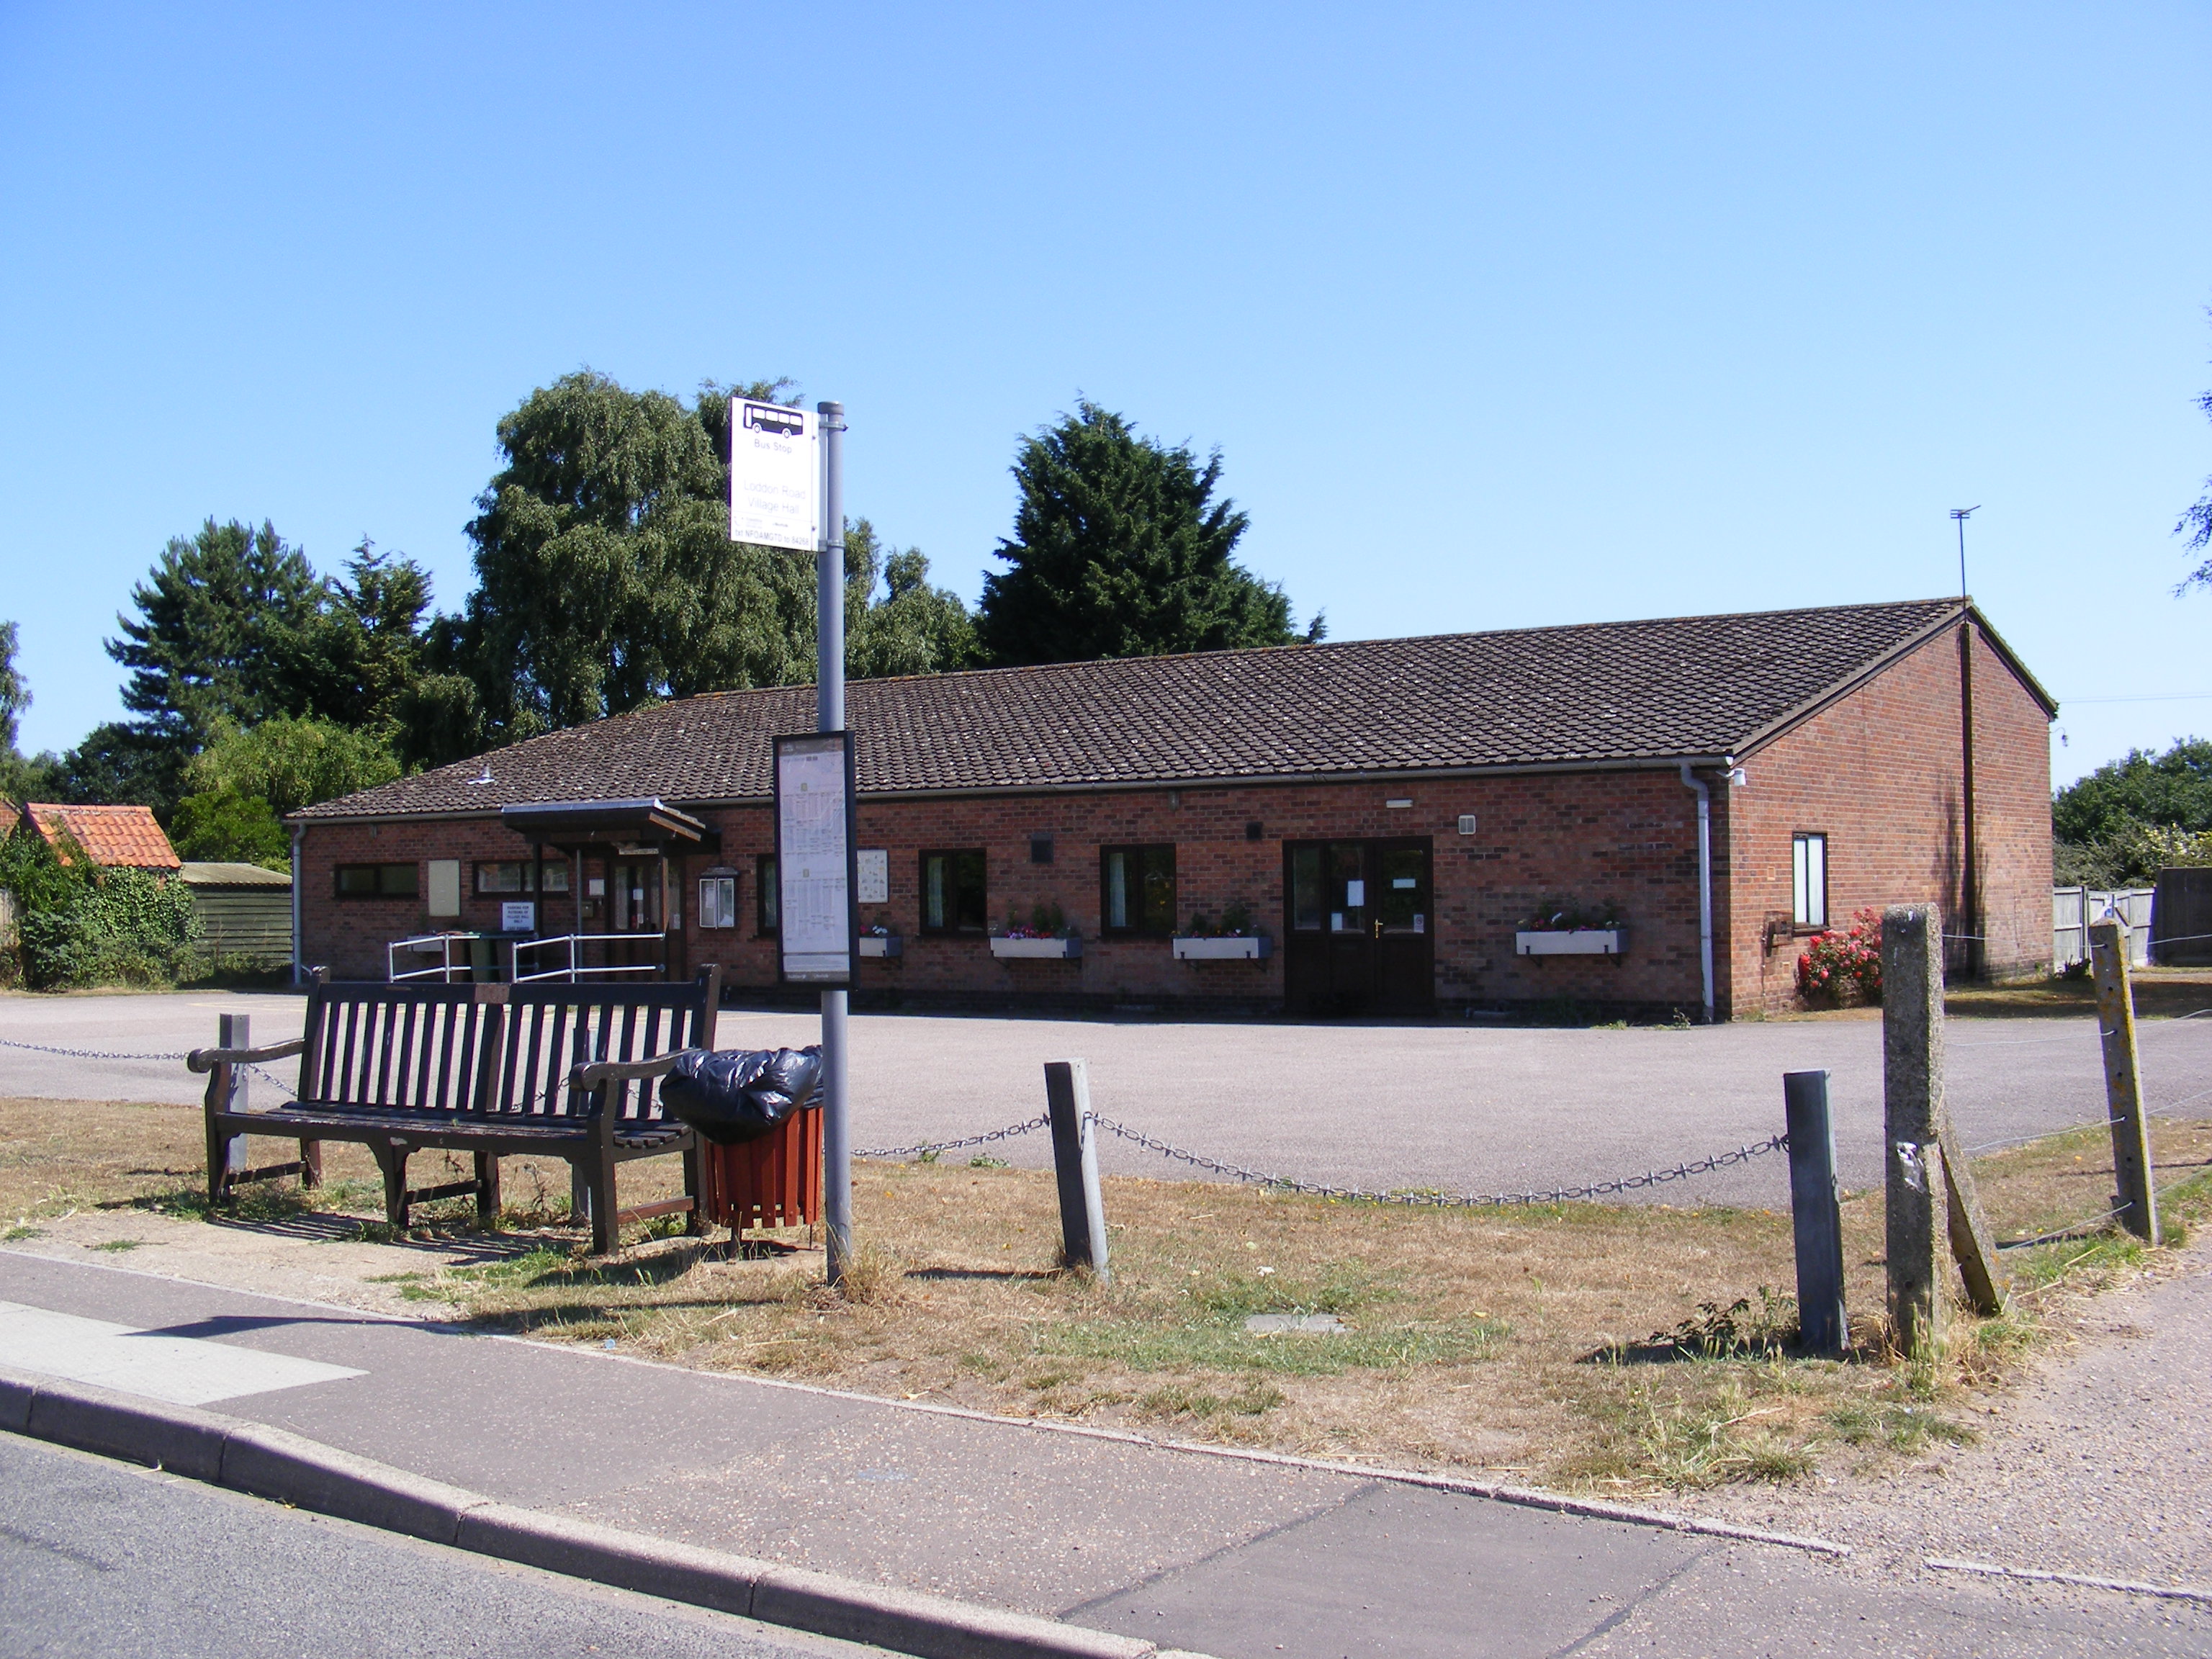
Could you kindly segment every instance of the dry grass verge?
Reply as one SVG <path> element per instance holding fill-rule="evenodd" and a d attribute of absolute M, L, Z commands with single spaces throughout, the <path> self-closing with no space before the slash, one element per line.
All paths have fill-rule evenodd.
<path fill-rule="evenodd" d="M 1445 1468 L 1614 1494 L 1881 1467 L 1938 1442 L 1971 1438 L 1979 1411 L 2068 1299 L 2138 1267 L 2140 1247 L 2090 1223 L 2110 1201 L 2109 1141 L 2093 1129 L 2051 1138 L 1977 1163 L 1984 1202 L 2001 1238 L 2079 1231 L 2007 1256 L 2019 1291 L 2007 1317 L 1960 1322 L 1949 1360 L 1914 1369 L 1882 1352 L 1880 1194 L 1854 1195 L 1844 1206 L 1856 1356 L 1843 1363 L 1791 1358 L 1794 1271 L 1787 1215 L 1734 1209 L 1586 1205 L 1465 1212 L 1341 1203 L 1215 1184 L 1115 1178 L 1105 1183 L 1115 1261 L 1111 1284 L 1056 1269 L 1057 1208 L 1050 1176 L 991 1164 L 862 1164 L 855 1173 L 855 1224 L 865 1243 L 852 1297 L 824 1289 L 818 1252 L 736 1260 L 725 1245 L 678 1237 L 642 1237 L 610 1261 L 592 1261 L 565 1227 L 566 1172 L 516 1167 L 506 1255 L 434 1273 L 387 1273 L 401 1289 L 495 1327 L 558 1340 L 602 1341 L 694 1367 L 798 1377 L 883 1395 L 1106 1424 L 1326 1456 Z M 0 1102 L 0 1224 L 30 1231 L 67 1207 L 198 1213 L 199 1116 L 191 1109 Z M 2212 1212 L 2212 1123 L 2160 1122 L 2155 1132 L 2167 1212 L 2178 1231 Z M 378 1187 L 359 1149 L 332 1147 L 321 1210 L 343 1210 L 374 1237 Z M 1252 1335 L 1244 1321 L 1261 1313 L 1334 1314 L 1342 1334 Z M 248 1201 L 271 1216 L 301 1210 L 301 1194 L 271 1189 Z M 465 1204 L 426 1208 L 426 1229 L 465 1226 Z M 673 1185 L 673 1159 L 638 1182 Z"/>

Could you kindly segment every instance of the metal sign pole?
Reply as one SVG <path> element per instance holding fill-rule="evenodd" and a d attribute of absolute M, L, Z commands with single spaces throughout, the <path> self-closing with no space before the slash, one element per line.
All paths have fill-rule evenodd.
<path fill-rule="evenodd" d="M 824 400 L 817 404 L 823 459 L 823 507 L 820 550 L 817 556 L 817 731 L 830 732 L 844 730 L 844 560 L 842 490 L 842 441 L 845 428 L 842 403 Z M 848 991 L 842 988 L 821 993 L 823 1114 L 823 1194 L 828 1282 L 842 1286 L 850 1261 L 852 1247 L 851 1181 L 847 1055 Z M 857 827 L 848 824 L 848 842 Z"/>

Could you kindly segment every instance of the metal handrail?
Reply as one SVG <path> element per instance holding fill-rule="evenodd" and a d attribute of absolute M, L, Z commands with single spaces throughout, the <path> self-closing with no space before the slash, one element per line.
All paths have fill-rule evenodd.
<path fill-rule="evenodd" d="M 607 933 L 556 936 L 514 942 L 510 948 L 510 982 L 519 984 L 563 978 L 574 983 L 581 973 L 601 975 L 639 974 L 657 975 L 665 970 L 665 939 L 659 935 L 633 933 Z M 580 947 L 592 943 L 636 943 L 646 939 L 660 939 L 663 960 L 656 963 L 633 965 L 586 967 L 580 963 Z M 523 973 L 521 963 L 523 951 L 564 945 L 568 951 L 567 966 Z"/>
<path fill-rule="evenodd" d="M 470 941 L 478 936 L 471 933 L 450 931 L 398 939 L 387 943 L 387 981 L 394 983 L 435 976 L 442 982 L 451 983 L 457 967 L 465 979 L 473 969 L 465 950 L 463 959 L 456 964 L 452 955 L 455 941 Z M 402 951 L 414 951 L 434 944 L 440 946 L 441 960 L 439 965 L 401 972 L 397 969 L 396 956 Z"/>

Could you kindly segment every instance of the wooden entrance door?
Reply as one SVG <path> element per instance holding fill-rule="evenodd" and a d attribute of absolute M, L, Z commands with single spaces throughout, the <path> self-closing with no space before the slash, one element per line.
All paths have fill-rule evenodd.
<path fill-rule="evenodd" d="M 1425 1013 L 1434 1006 L 1432 849 L 1428 837 L 1288 842 L 1285 845 L 1285 955 L 1286 1000 L 1292 1012 L 1328 1014 Z"/>

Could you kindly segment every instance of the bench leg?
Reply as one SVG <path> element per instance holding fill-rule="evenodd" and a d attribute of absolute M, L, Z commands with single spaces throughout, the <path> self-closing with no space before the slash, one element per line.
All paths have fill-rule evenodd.
<path fill-rule="evenodd" d="M 322 1144 L 319 1140 L 302 1139 L 300 1143 L 301 1182 L 303 1190 L 313 1190 L 322 1185 Z"/>
<path fill-rule="evenodd" d="M 501 1194 L 499 1160 L 495 1155 L 484 1152 L 477 1152 L 474 1155 L 477 1195 L 477 1206 L 478 1224 L 489 1228 L 496 1224 L 501 1208 Z"/>
<path fill-rule="evenodd" d="M 396 1229 L 403 1231 L 409 1225 L 410 1212 L 406 1184 L 406 1166 L 409 1156 L 407 1148 L 385 1145 L 372 1145 L 371 1149 L 383 1175 L 387 1223 Z"/>
<path fill-rule="evenodd" d="M 229 1138 L 220 1132 L 212 1111 L 205 1115 L 207 1188 L 210 1205 L 220 1205 L 228 1201 L 232 1195 L 228 1166 Z"/>
<path fill-rule="evenodd" d="M 611 1154 L 603 1153 L 597 1160 L 592 1171 L 591 1191 L 593 1254 L 611 1255 L 618 1246 L 619 1234 L 616 1188 L 616 1162 Z"/>
<path fill-rule="evenodd" d="M 570 1161 L 571 1180 L 571 1224 L 583 1225 L 589 1218 L 592 1208 L 591 1185 L 585 1163 L 574 1158 Z"/>

